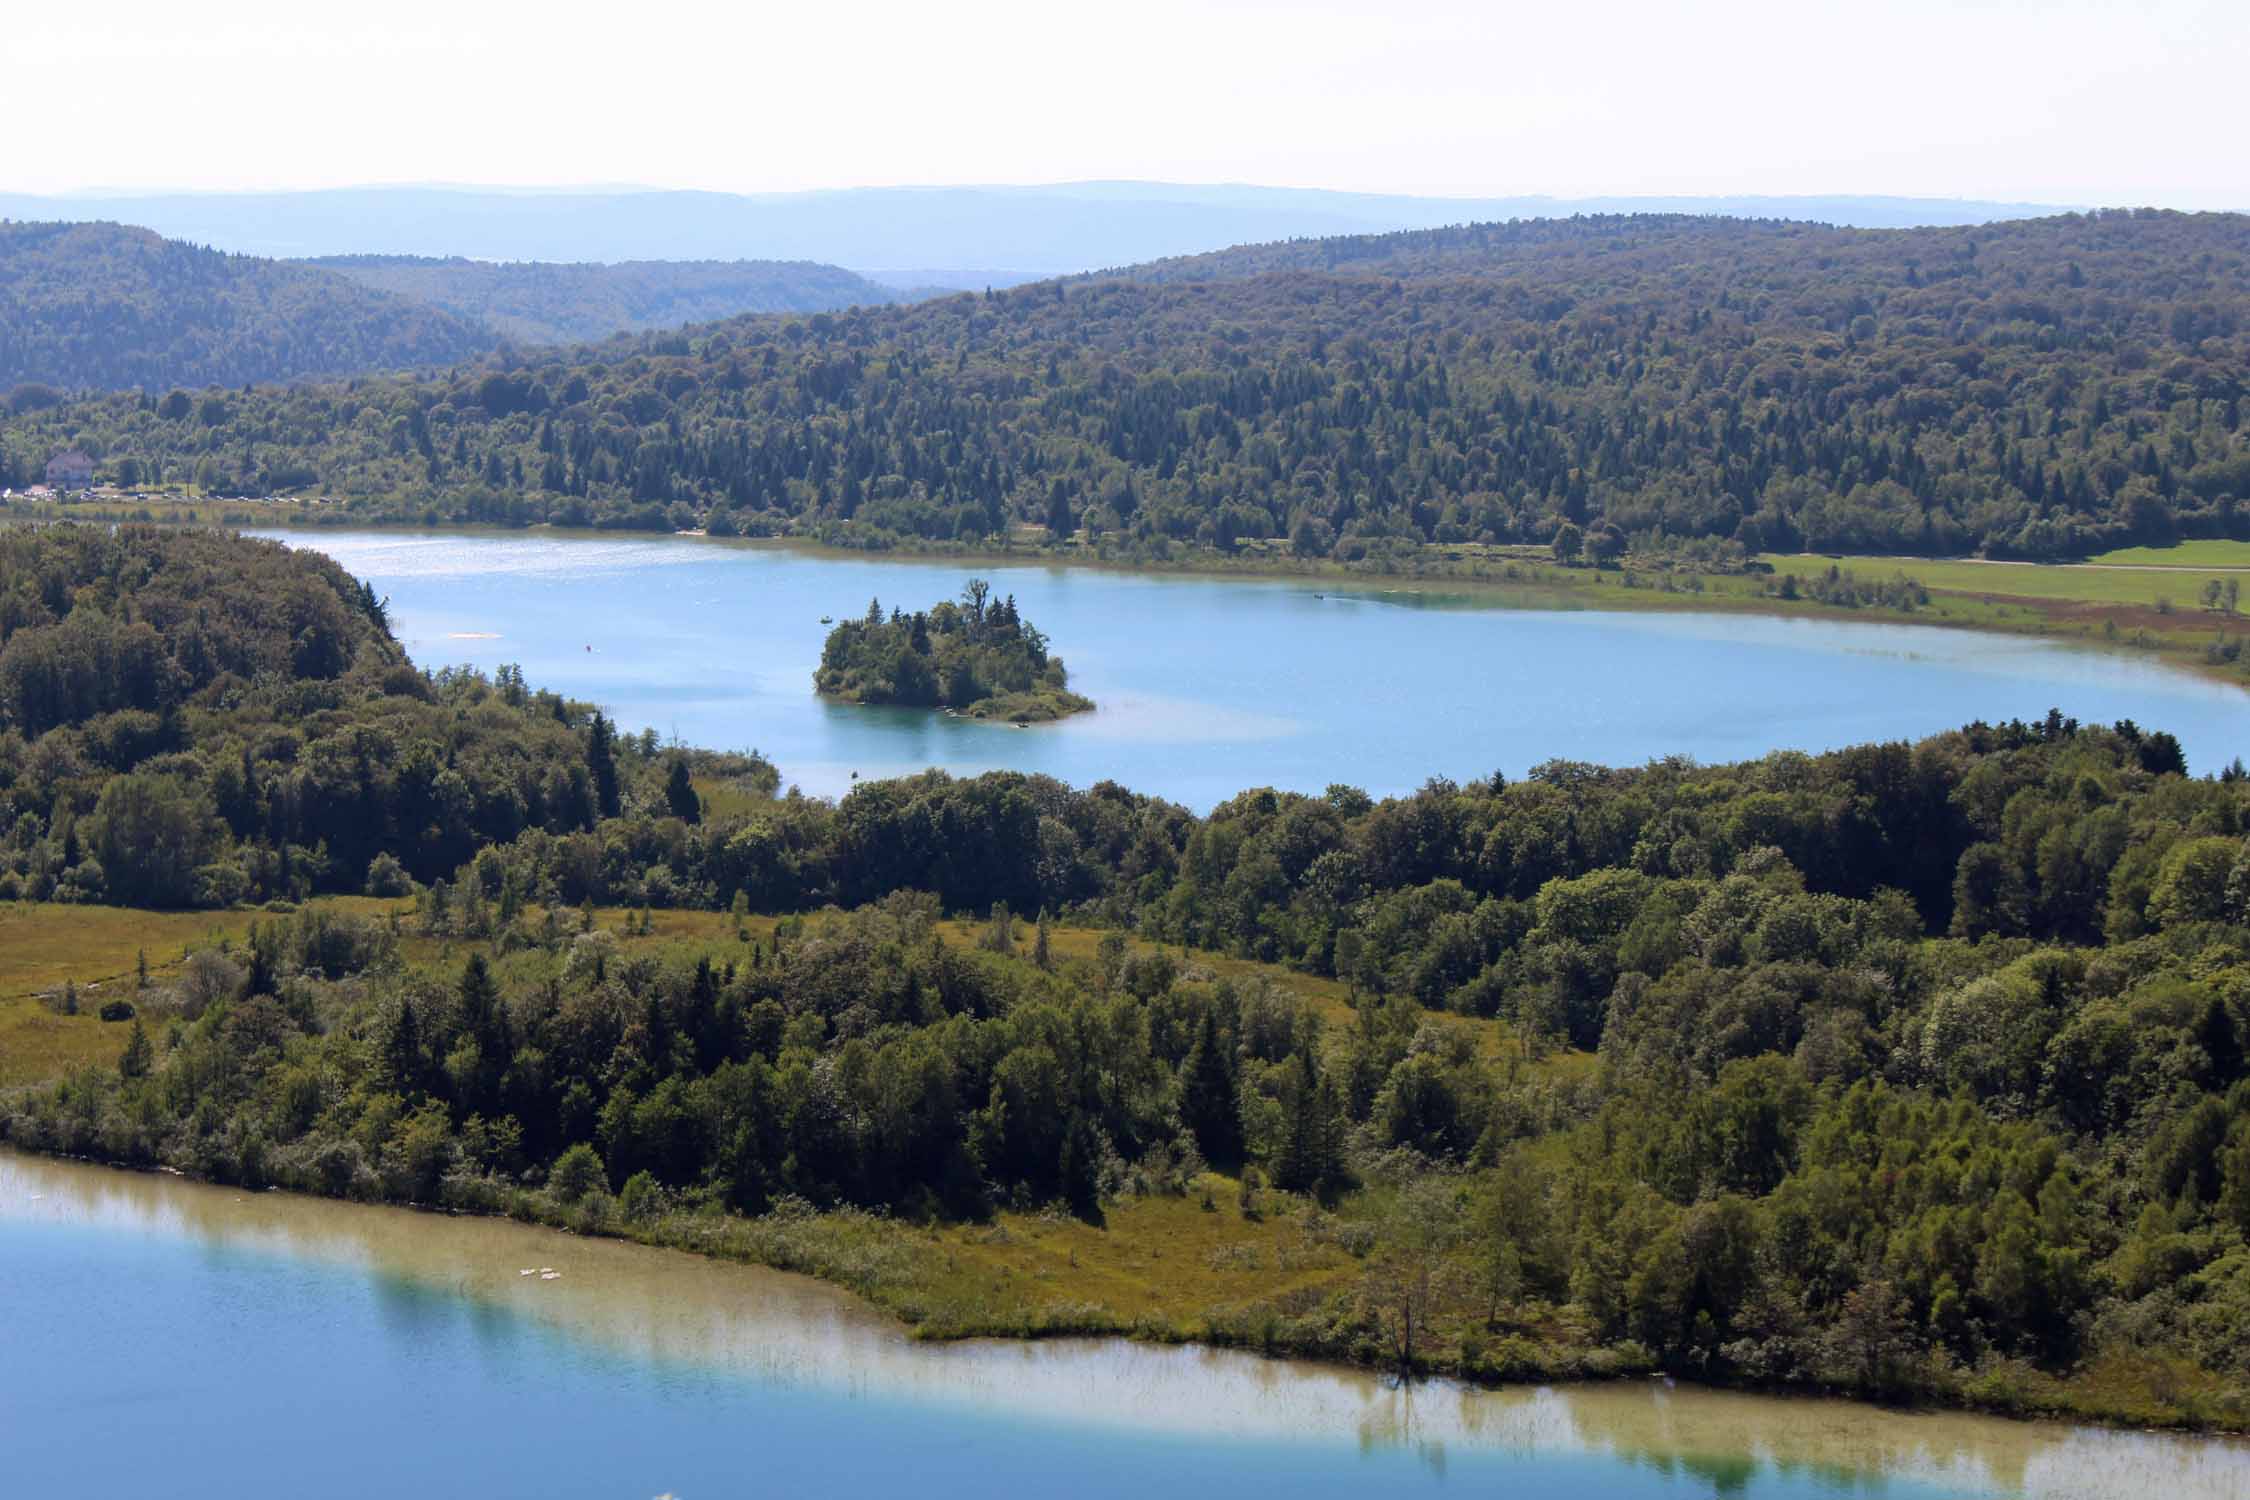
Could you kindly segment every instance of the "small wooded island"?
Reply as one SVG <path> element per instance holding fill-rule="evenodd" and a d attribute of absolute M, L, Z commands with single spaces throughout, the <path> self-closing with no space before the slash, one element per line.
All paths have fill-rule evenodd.
<path fill-rule="evenodd" d="M 1061 659 L 1048 653 L 1046 637 L 1020 615 L 1012 595 L 993 602 L 989 582 L 972 578 L 958 602 L 942 601 L 927 611 L 909 614 L 894 608 L 887 616 L 878 600 L 871 600 L 864 616 L 837 624 L 827 637 L 814 685 L 819 694 L 863 704 L 890 704 L 942 709 L 967 717 L 1027 723 L 1051 721 L 1095 707 L 1091 700 L 1067 690 L 1067 672 Z"/>

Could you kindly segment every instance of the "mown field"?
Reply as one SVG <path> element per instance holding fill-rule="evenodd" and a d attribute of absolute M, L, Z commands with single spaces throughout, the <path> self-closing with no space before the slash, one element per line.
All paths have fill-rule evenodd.
<path fill-rule="evenodd" d="M 1889 577 L 1902 572 L 1937 593 L 1979 600 L 2033 600 L 2075 605 L 2116 605 L 2155 610 L 2168 605 L 2185 622 L 2199 618 L 2203 624 L 2250 628 L 2250 615 L 2204 610 L 2198 596 L 2207 579 L 2232 577 L 2250 587 L 2250 544 L 2210 543 L 2196 546 L 2242 548 L 2242 561 L 2232 564 L 2182 559 L 2158 565 L 2153 559 L 2169 555 L 2143 548 L 2153 561 L 2129 563 L 2044 564 L 1894 557 L 1832 557 L 1815 554 L 1767 554 L 1763 559 L 1781 573 L 1794 573 L 1802 577 L 1825 572 L 1833 564 L 1865 577 Z"/>
<path fill-rule="evenodd" d="M 2033 635 L 2085 644 L 2156 653 L 2172 665 L 2239 685 L 2250 684 L 2250 598 L 2250 543 L 2209 542 L 2110 554 L 2111 560 L 2082 564 L 2026 564 L 1963 559 L 1767 554 L 1762 558 L 1780 574 L 1811 580 L 1836 567 L 1866 582 L 1907 576 L 1929 590 L 1929 603 L 1908 613 L 1807 604 L 1805 612 L 1914 622 Z M 1744 580 L 1716 580 L 1719 590 L 1741 593 Z M 2221 591 L 2215 602 L 2206 602 L 2205 589 L 2215 583 Z M 2223 591 L 2231 581 L 2238 595 L 2230 604 Z"/>
<path fill-rule="evenodd" d="M 2236 569 L 2250 569 L 2250 542 L 2218 539 L 2185 541 L 2168 547 L 2137 547 L 2113 550 L 2087 559 L 2097 565 Z"/>

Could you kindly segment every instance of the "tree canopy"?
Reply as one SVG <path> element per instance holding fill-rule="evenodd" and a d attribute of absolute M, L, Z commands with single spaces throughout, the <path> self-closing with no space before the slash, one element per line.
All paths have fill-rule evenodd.
<path fill-rule="evenodd" d="M 17 409 L 87 387 L 157 391 L 452 364 L 490 351 L 499 341 L 485 326 L 426 303 L 368 288 L 326 271 L 197 247 L 119 224 L 0 223 L 0 388 L 14 388 L 9 404 Z"/>
<path fill-rule="evenodd" d="M 1261 247 L 918 304 L 736 320 L 573 349 L 506 353 L 435 377 L 368 379 L 311 388 L 16 403 L 0 432 L 0 467 L 23 484 L 54 447 L 76 443 L 105 467 L 237 493 L 314 486 L 372 516 L 804 532 L 847 543 L 1085 533 L 1225 549 L 1259 538 L 1349 560 L 1410 544 L 1552 544 L 1567 526 L 1601 548 L 1688 538 L 1729 547 L 2052 557 L 2189 536 L 2250 536 L 2241 372 L 2250 356 L 2250 243 L 2240 215 L 2110 212 L 1964 228 L 1882 230 L 1656 215 L 1525 222 Z"/>
<path fill-rule="evenodd" d="M 911 615 L 895 608 L 886 618 L 879 600 L 871 600 L 863 617 L 843 620 L 829 633 L 815 677 L 816 691 L 852 702 L 942 708 L 968 716 L 1026 722 L 1048 720 L 1094 707 L 1089 700 L 1067 691 L 1067 673 L 1060 658 L 1049 654 L 1045 636 L 1020 615 L 1012 595 L 995 601 L 985 580 L 971 579 L 958 602 L 944 601 Z"/>

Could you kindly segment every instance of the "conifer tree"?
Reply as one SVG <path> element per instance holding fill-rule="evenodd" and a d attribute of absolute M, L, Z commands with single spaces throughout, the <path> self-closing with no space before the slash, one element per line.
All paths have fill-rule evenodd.
<path fill-rule="evenodd" d="M 143 1077 L 149 1072 L 152 1062 L 153 1050 L 140 1019 L 135 1016 L 127 1045 L 119 1059 L 118 1069 L 122 1078 L 135 1079 Z"/>
<path fill-rule="evenodd" d="M 690 770 L 684 757 L 676 756 L 670 761 L 665 790 L 666 805 L 671 814 L 690 824 L 700 823 L 702 810 L 700 797 L 693 787 Z"/>
<path fill-rule="evenodd" d="M 1195 1040 L 1181 1068 L 1180 1118 L 1194 1136 L 1199 1150 L 1215 1166 L 1232 1166 L 1242 1159 L 1242 1135 L 1236 1080 L 1211 1011 L 1206 1007 Z"/>
<path fill-rule="evenodd" d="M 1326 1201 L 1342 1183 L 1343 1106 L 1340 1089 L 1309 1051 L 1301 1051 L 1290 1061 L 1287 1088 L 1285 1130 L 1271 1167 L 1274 1186 L 1288 1190 L 1311 1193 Z"/>
<path fill-rule="evenodd" d="M 1012 955 L 1014 951 L 1013 919 L 1006 902 L 994 903 L 991 912 L 990 924 L 981 945 L 987 950 L 1006 956 Z"/>
<path fill-rule="evenodd" d="M 597 816 L 604 818 L 617 817 L 621 810 L 621 795 L 612 727 L 603 715 L 597 711 L 589 724 L 586 760 L 595 795 Z"/>

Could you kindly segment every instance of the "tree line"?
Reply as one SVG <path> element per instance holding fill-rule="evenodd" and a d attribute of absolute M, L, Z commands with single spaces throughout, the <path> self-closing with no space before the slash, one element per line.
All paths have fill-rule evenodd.
<path fill-rule="evenodd" d="M 2250 273 L 2239 216 L 2108 212 L 1971 228 L 1881 231 L 1673 216 L 1604 217 L 1293 243 L 907 306 L 743 319 L 560 351 L 504 354 L 429 378 L 368 378 L 324 386 L 23 401 L 0 429 L 0 467 L 22 484 L 52 448 L 76 443 L 120 481 L 194 483 L 219 494 L 320 490 L 357 518 L 794 532 L 857 545 L 1104 536 L 1142 547 L 1274 545 L 1351 562 L 1415 545 L 1726 542 L 1740 548 L 2055 557 L 2182 537 L 2250 536 L 2241 372 L 2250 342 Z"/>

